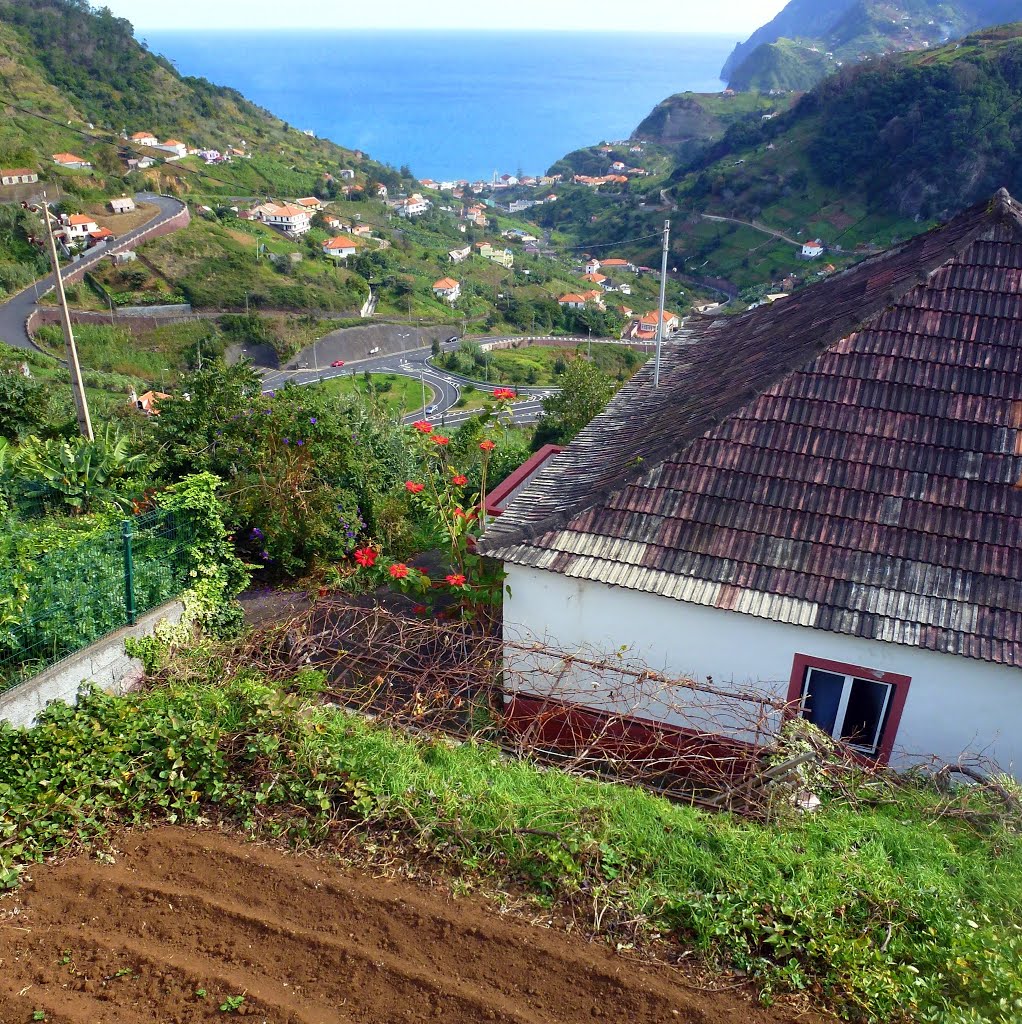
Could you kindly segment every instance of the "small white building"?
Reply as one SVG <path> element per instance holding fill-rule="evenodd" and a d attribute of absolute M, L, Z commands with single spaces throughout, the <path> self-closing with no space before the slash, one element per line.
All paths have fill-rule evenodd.
<path fill-rule="evenodd" d="M 294 204 L 312 213 L 320 212 L 324 208 L 321 200 L 316 197 L 305 197 L 297 200 Z"/>
<path fill-rule="evenodd" d="M 130 212 L 136 209 L 136 205 L 133 199 L 129 197 L 117 197 L 109 200 L 108 205 L 112 213 L 117 214 L 121 214 Z"/>
<path fill-rule="evenodd" d="M 141 131 L 136 133 L 131 136 L 131 141 L 137 145 L 147 147 L 154 147 L 159 145 L 159 141 L 157 137 L 150 132 Z"/>
<path fill-rule="evenodd" d="M 575 309 L 584 309 L 586 305 L 587 299 L 582 295 L 575 293 L 568 293 L 561 295 L 558 299 L 559 305 L 564 308 Z"/>
<path fill-rule="evenodd" d="M 445 277 L 434 282 L 432 288 L 434 295 L 438 298 L 453 304 L 460 296 L 460 286 L 459 282 L 449 277 Z"/>
<path fill-rule="evenodd" d="M 163 142 L 159 142 L 153 147 L 169 154 L 173 157 L 182 158 L 188 155 L 188 149 L 187 145 L 175 139 L 170 139 Z"/>
<path fill-rule="evenodd" d="M 471 246 L 465 246 L 465 247 L 454 249 L 449 251 L 448 256 L 451 263 L 460 263 L 467 259 L 471 254 Z"/>
<path fill-rule="evenodd" d="M 0 169 L 0 185 L 36 184 L 39 179 L 37 173 L 27 168 Z"/>
<path fill-rule="evenodd" d="M 351 168 L 342 168 L 339 172 L 339 178 L 347 180 L 354 180 L 355 176 L 355 171 Z"/>
<path fill-rule="evenodd" d="M 65 215 L 61 217 L 62 228 L 67 238 L 74 241 L 86 238 L 95 232 L 99 232 L 99 225 L 91 216 L 79 214 Z"/>
<path fill-rule="evenodd" d="M 69 153 L 54 154 L 52 158 L 55 164 L 66 169 L 76 170 L 87 169 L 91 169 L 92 165 L 90 162 L 75 154 Z"/>
<path fill-rule="evenodd" d="M 964 753 L 986 756 L 1022 779 L 1022 487 L 1022 417 L 1022 324 L 1016 267 L 1022 264 L 1022 208 L 1004 190 L 943 226 L 777 302 L 734 317 L 687 323 L 687 344 L 665 347 L 657 391 L 648 364 L 577 438 L 524 485 L 480 541 L 479 553 L 503 559 L 508 576 L 503 618 L 509 661 L 519 640 L 614 662 L 619 655 L 693 687 L 647 678 L 625 691 L 603 687 L 598 673 L 581 667 L 556 680 L 538 659 L 517 676 L 504 701 L 518 709 L 519 723 L 537 725 L 538 709 L 579 730 L 574 742 L 588 744 L 611 719 L 639 732 L 667 730 L 679 744 L 695 738 L 733 745 L 768 742 L 785 716 L 802 715 L 870 760 L 902 766 L 933 757 L 954 763 Z M 730 710 L 749 698 L 777 702 L 750 736 L 747 721 Z M 722 697 L 696 734 L 690 724 L 708 684 Z"/>
<path fill-rule="evenodd" d="M 345 259 L 356 254 L 361 243 L 351 236 L 341 235 L 332 238 L 322 243 L 322 252 L 331 259 Z"/>
<path fill-rule="evenodd" d="M 822 240 L 815 239 L 804 243 L 799 256 L 804 259 L 814 259 L 822 255 L 825 250 Z"/>

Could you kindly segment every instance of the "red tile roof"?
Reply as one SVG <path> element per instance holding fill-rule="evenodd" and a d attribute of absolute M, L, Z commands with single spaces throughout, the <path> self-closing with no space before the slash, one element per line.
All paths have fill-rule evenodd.
<path fill-rule="evenodd" d="M 694 321 L 665 349 L 659 391 L 645 367 L 560 457 L 553 459 L 485 534 L 479 550 L 515 563 L 784 622 L 1022 667 L 1022 254 L 1022 208 L 1003 191 L 945 225 L 772 304 L 736 317 Z"/>
<path fill-rule="evenodd" d="M 435 281 L 432 287 L 434 291 L 439 290 L 452 290 L 459 287 L 459 283 L 455 280 L 447 277 Z"/>

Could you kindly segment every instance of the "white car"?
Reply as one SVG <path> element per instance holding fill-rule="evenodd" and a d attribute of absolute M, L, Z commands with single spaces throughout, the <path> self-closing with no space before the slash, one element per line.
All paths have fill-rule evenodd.
<path fill-rule="evenodd" d="M 434 404 L 427 407 L 426 412 L 427 415 L 431 415 L 437 412 L 438 406 Z"/>

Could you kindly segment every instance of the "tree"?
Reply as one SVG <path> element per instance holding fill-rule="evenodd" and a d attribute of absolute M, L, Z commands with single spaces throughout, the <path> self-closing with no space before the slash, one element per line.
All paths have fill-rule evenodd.
<path fill-rule="evenodd" d="M 570 363 L 560 381 L 561 392 L 543 400 L 543 414 L 538 423 L 533 442 L 533 451 L 545 444 L 567 444 L 603 409 L 615 390 L 615 383 L 594 365 L 583 359 L 575 359 Z"/>
<path fill-rule="evenodd" d="M 23 376 L 15 371 L 0 372 L 0 437 L 15 441 L 19 436 L 39 432 L 46 424 L 49 405 L 47 390 L 41 381 Z"/>

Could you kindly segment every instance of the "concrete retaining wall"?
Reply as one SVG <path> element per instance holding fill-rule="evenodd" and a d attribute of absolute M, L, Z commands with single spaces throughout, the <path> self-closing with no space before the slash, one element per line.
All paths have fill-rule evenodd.
<path fill-rule="evenodd" d="M 83 682 L 90 682 L 111 693 L 124 693 L 141 679 L 142 663 L 126 654 L 125 643 L 126 639 L 152 635 L 159 622 L 177 623 L 183 617 L 184 607 L 180 601 L 170 601 L 142 616 L 136 625 L 124 627 L 108 635 L 86 648 L 0 695 L 0 719 L 18 727 L 29 728 L 39 713 L 51 702 L 59 700 L 72 704 L 76 702 L 78 691 Z"/>

